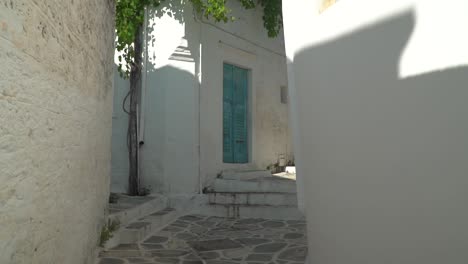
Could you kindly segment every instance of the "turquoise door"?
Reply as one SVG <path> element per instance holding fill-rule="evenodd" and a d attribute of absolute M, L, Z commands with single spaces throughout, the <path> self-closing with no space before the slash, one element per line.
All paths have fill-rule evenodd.
<path fill-rule="evenodd" d="M 248 70 L 244 69 L 225 63 L 223 71 L 223 156 L 223 162 L 228 163 L 248 163 L 248 129 L 247 125 L 248 97 Z"/>

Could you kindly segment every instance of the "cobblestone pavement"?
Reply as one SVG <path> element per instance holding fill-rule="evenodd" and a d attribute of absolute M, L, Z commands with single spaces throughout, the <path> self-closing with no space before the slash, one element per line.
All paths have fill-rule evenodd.
<path fill-rule="evenodd" d="M 111 250 L 103 252 L 99 264 L 148 263 L 181 264 L 303 264 L 307 255 L 305 222 L 300 220 L 291 220 L 285 221 L 262 219 L 231 219 L 219 217 L 211 217 L 199 215 L 188 215 L 179 218 L 171 224 L 139 244 L 123 244 Z"/>

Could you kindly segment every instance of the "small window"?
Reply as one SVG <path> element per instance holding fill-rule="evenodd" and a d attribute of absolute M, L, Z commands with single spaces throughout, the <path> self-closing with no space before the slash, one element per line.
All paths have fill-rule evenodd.
<path fill-rule="evenodd" d="M 280 87 L 281 103 L 283 104 L 287 104 L 288 102 L 288 90 L 286 86 L 282 86 Z"/>
<path fill-rule="evenodd" d="M 322 0 L 322 3 L 319 10 L 319 13 L 321 13 L 331 6 L 337 2 L 337 0 Z"/>

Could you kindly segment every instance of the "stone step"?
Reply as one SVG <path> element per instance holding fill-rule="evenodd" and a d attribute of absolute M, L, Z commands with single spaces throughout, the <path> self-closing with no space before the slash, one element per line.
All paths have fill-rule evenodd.
<path fill-rule="evenodd" d="M 219 205 L 234 205 L 257 206 L 292 206 L 297 207 L 297 195 L 294 193 L 274 193 L 252 192 L 244 192 L 240 193 L 230 192 L 212 192 L 207 194 L 208 196 L 208 203 L 212 205 L 216 204 Z"/>
<path fill-rule="evenodd" d="M 146 252 L 141 250 L 138 244 L 120 244 L 100 252 L 96 261 L 95 264 L 105 264 L 112 263 L 119 264 L 128 263 L 118 259 L 116 258 L 127 258 L 146 257 L 144 256 L 150 257 L 150 254 L 144 254 L 148 252 Z M 102 258 L 105 260 L 100 260 Z"/>
<path fill-rule="evenodd" d="M 166 208 L 150 214 L 149 214 L 126 225 L 119 228 L 119 230 L 114 233 L 112 238 L 105 243 L 105 249 L 113 248 L 118 245 L 123 244 L 133 244 L 141 241 L 153 232 L 157 231 L 177 218 L 178 213 L 175 209 L 171 208 Z"/>
<path fill-rule="evenodd" d="M 198 213 L 203 214 L 222 217 L 233 218 L 263 218 L 267 219 L 288 220 L 303 220 L 304 216 L 299 210 L 296 206 L 272 206 L 238 205 L 229 205 L 209 204 L 198 207 Z"/>
<path fill-rule="evenodd" d="M 137 219 L 141 218 L 154 212 L 162 210 L 167 207 L 168 200 L 166 197 L 158 195 L 144 196 L 141 197 L 135 196 L 118 195 L 117 203 L 113 203 L 109 205 L 109 213 L 108 220 L 113 221 L 119 222 L 120 226 L 125 226 Z"/>
<path fill-rule="evenodd" d="M 235 180 L 223 179 L 219 178 L 215 180 L 210 189 L 216 192 L 237 192 L 235 193 L 244 192 L 265 192 L 270 193 L 274 192 L 283 193 L 296 193 L 296 181 L 279 177 L 269 176 L 255 179 L 245 180 Z"/>
<path fill-rule="evenodd" d="M 245 170 L 241 171 L 237 170 L 226 170 L 221 173 L 221 174 L 220 178 L 230 180 L 247 180 L 256 179 L 264 177 L 270 177 L 272 176 L 270 171 L 264 170 Z"/>

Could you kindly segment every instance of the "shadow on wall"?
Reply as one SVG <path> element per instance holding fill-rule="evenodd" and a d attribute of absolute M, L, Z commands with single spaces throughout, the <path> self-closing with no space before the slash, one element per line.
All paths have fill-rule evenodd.
<path fill-rule="evenodd" d="M 301 171 L 314 177 L 305 178 L 306 204 L 309 221 L 309 249 L 310 263 L 398 263 L 402 264 L 417 263 L 433 264 L 438 263 L 464 263 L 468 258 L 468 227 L 467 196 L 468 146 L 468 66 L 431 72 L 400 80 L 398 70 L 400 58 L 414 26 L 413 13 L 406 13 L 334 40 L 302 50 L 294 58 L 294 75 L 297 92 L 298 129 L 301 133 Z M 426 56 L 432 56 L 429 49 Z"/>
<path fill-rule="evenodd" d="M 198 182 L 197 177 L 186 177 L 197 170 L 194 160 L 196 146 L 195 137 L 198 133 L 197 128 L 195 97 L 197 86 L 197 81 L 191 73 L 169 66 L 165 66 L 158 69 L 148 76 L 148 83 L 158 83 L 148 87 L 146 93 L 145 144 L 142 148 L 142 184 L 154 192 L 171 192 L 176 193 L 193 192 L 197 190 Z"/>
<path fill-rule="evenodd" d="M 196 76 L 199 72 L 199 28 L 185 19 L 192 19 L 192 5 L 188 1 L 182 0 L 180 1 L 165 1 L 158 9 L 148 11 L 150 19 L 147 30 L 148 34 L 147 45 L 148 50 L 145 104 L 145 125 L 144 129 L 145 139 L 145 144 L 141 149 L 141 167 L 142 185 L 153 192 L 164 193 L 197 193 L 199 188 L 199 177 L 188 177 L 198 170 L 197 160 L 198 120 L 198 96 L 199 82 Z"/>
<path fill-rule="evenodd" d="M 196 170 L 193 158 L 195 147 L 194 137 L 197 133 L 196 128 L 196 112 L 195 97 L 197 82 L 192 73 L 170 66 L 166 66 L 153 70 L 147 77 L 147 86 L 145 98 L 145 142 L 141 149 L 141 164 L 142 186 L 154 192 L 164 192 L 198 185 L 197 177 L 183 178 Z M 117 77 L 115 81 L 116 91 L 114 105 L 119 108 L 115 110 L 113 125 L 113 147 L 112 164 L 113 169 L 112 180 L 112 189 L 116 192 L 125 192 L 128 185 L 128 153 L 125 139 L 128 117 L 122 110 L 122 103 L 128 88 L 128 81 Z M 179 168 L 177 172 L 166 171 L 169 168 Z M 180 182 L 176 187 L 170 184 Z M 180 170 L 188 173 L 181 175 Z"/>

